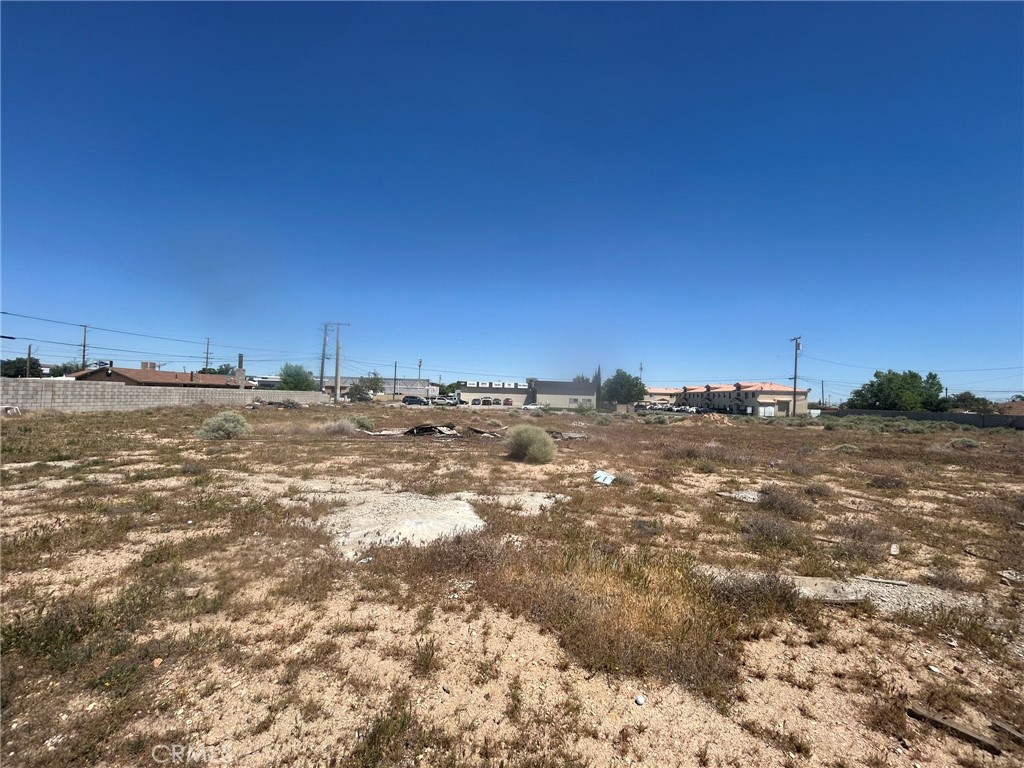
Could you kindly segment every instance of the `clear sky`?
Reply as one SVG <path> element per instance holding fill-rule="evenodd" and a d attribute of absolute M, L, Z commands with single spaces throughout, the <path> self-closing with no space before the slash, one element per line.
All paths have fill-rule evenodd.
<path fill-rule="evenodd" d="M 419 358 L 431 378 L 509 380 L 628 369 L 654 387 L 792 377 L 794 336 L 802 336 L 801 383 L 838 399 L 879 369 L 936 370 L 951 392 L 968 389 L 999 399 L 1024 388 L 1024 9 L 1020 3 L 696 4 L 2 3 L 2 304 L 5 312 L 65 321 L 68 326 L 3 315 L 3 357 L 23 356 L 28 342 L 46 363 L 80 357 L 81 324 L 89 324 L 89 356 L 129 366 L 151 359 L 176 369 L 200 367 L 209 336 L 215 365 L 245 353 L 249 373 L 275 373 L 285 360 L 318 370 L 323 321 L 343 321 L 343 373 L 416 373 Z"/>

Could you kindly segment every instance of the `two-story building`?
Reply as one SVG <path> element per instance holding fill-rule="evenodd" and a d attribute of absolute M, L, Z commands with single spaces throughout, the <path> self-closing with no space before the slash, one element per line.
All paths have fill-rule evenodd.
<path fill-rule="evenodd" d="M 709 384 L 683 387 L 677 401 L 680 404 L 737 414 L 756 415 L 766 417 L 797 415 L 806 415 L 808 411 L 808 397 L 810 390 L 797 388 L 795 410 L 793 400 L 794 391 L 792 386 L 770 382 L 737 382 L 733 384 Z"/>

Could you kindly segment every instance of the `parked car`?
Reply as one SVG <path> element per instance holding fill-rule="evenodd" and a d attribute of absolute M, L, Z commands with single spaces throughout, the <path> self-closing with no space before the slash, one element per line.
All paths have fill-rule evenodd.
<path fill-rule="evenodd" d="M 522 409 L 527 410 L 532 410 L 541 409 L 543 406 L 537 403 L 530 403 L 522 405 Z"/>
<path fill-rule="evenodd" d="M 481 405 L 481 399 L 479 398 L 473 398 L 471 401 L 471 405 L 477 406 Z"/>
<path fill-rule="evenodd" d="M 410 395 L 403 397 L 402 403 L 406 405 L 428 405 L 429 403 L 425 398 L 418 396 Z"/>
<path fill-rule="evenodd" d="M 512 398 L 505 398 L 503 402 L 504 407 L 505 406 L 513 406 L 514 402 Z"/>
<path fill-rule="evenodd" d="M 480 404 L 484 406 L 490 406 L 492 403 L 492 398 L 488 397 L 483 397 Z"/>

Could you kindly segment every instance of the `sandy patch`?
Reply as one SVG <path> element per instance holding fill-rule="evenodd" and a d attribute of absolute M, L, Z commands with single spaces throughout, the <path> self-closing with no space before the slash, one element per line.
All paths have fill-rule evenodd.
<path fill-rule="evenodd" d="M 338 545 L 346 557 L 354 558 L 371 546 L 408 544 L 420 546 L 442 537 L 480 529 L 486 524 L 476 513 L 471 502 L 453 495 L 431 497 L 410 493 L 393 493 L 369 490 L 347 493 L 348 506 L 329 515 L 322 520 L 324 527 L 333 534 Z"/>

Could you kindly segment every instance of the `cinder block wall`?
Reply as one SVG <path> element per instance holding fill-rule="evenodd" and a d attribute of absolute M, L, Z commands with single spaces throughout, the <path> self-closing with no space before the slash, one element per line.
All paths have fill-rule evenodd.
<path fill-rule="evenodd" d="M 291 400 L 304 404 L 328 403 L 329 397 L 319 392 L 305 392 L 278 390 L 254 391 L 250 390 L 147 386 L 130 386 L 120 382 L 98 382 L 48 379 L 23 379 L 1 378 L 0 383 L 0 406 L 18 406 L 22 411 L 49 409 L 73 412 L 83 411 L 134 410 L 165 406 L 182 406 L 200 404 L 213 404 L 229 406 L 244 406 L 258 398 L 276 402 Z"/>

